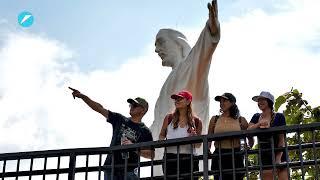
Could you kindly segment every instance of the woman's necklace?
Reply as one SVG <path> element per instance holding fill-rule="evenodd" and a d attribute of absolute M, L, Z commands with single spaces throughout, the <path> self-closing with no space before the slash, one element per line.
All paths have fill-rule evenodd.
<path fill-rule="evenodd" d="M 185 127 L 187 123 L 186 124 L 186 120 L 182 120 L 180 119 L 178 123 L 179 127 L 184 128 Z"/>

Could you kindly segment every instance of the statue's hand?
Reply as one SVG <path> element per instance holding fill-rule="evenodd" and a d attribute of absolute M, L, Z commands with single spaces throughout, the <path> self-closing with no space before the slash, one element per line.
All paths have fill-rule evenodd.
<path fill-rule="evenodd" d="M 209 17 L 209 25 L 211 33 L 211 34 L 215 34 L 217 33 L 219 29 L 218 14 L 218 9 L 217 0 L 212 0 L 212 4 L 208 3 Z"/>

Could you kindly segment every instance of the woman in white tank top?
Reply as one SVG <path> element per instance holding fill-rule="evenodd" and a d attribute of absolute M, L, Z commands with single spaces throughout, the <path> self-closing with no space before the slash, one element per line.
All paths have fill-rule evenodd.
<path fill-rule="evenodd" d="M 199 118 L 195 117 L 192 112 L 191 104 L 192 100 L 192 94 L 187 91 L 182 91 L 171 96 L 174 101 L 176 109 L 175 109 L 174 113 L 166 115 L 159 136 L 159 140 L 182 138 L 192 136 L 201 135 L 202 128 L 202 124 Z M 195 155 L 196 151 L 195 148 L 199 148 L 202 144 L 196 144 L 191 146 L 189 145 L 183 145 L 179 146 L 179 152 L 178 151 L 176 146 L 167 147 L 165 156 L 166 160 L 166 165 L 164 161 L 163 167 L 164 175 L 167 176 L 167 179 L 177 179 L 177 162 L 179 163 L 179 177 L 182 177 L 182 179 L 190 179 L 191 172 L 192 173 L 199 170 L 199 161 L 194 159 L 192 163 L 191 160 L 191 156 Z M 179 161 L 177 161 L 177 156 L 178 152 L 179 154 Z M 191 169 L 191 163 L 193 164 L 193 169 Z M 199 178 L 194 177 L 195 180 Z M 189 173 L 188 176 L 186 173 Z M 183 174 L 186 174 L 184 177 Z"/>

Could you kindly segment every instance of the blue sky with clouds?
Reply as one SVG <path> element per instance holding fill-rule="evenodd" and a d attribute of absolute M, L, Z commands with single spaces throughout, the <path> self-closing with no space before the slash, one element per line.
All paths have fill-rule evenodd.
<path fill-rule="evenodd" d="M 143 50 L 147 44 L 154 40 L 155 35 L 160 28 L 167 27 L 175 28 L 201 26 L 206 19 L 208 13 L 206 7 L 207 1 L 203 0 L 196 1 L 174 0 L 169 0 L 157 1 L 151 0 L 129 1 L 112 1 L 108 0 L 86 1 L 67 1 L 63 0 L 49 1 L 27 0 L 29 1 L 13 0 L 1 1 L 0 12 L 0 16 L 8 21 L 8 26 L 19 31 L 25 31 L 31 33 L 40 34 L 59 41 L 67 45 L 70 49 L 76 53 L 75 60 L 82 70 L 88 71 L 99 68 L 118 68 L 120 64 L 130 57 L 141 55 Z M 233 17 L 241 16 L 249 11 L 259 8 L 271 13 L 276 11 L 282 7 L 283 1 L 275 0 L 263 0 L 259 1 L 251 0 L 225 0 L 219 2 L 219 11 L 221 20 L 227 20 Z M 16 22 L 17 13 L 25 10 L 32 12 L 35 17 L 35 24 L 29 29 L 21 29 Z M 270 5 L 275 3 L 277 6 Z"/>
<path fill-rule="evenodd" d="M 145 124 L 151 125 L 153 118 L 153 108 L 161 87 L 171 69 L 161 67 L 161 60 L 154 51 L 154 39 L 159 28 L 173 28 L 185 33 L 191 44 L 194 44 L 207 19 L 208 14 L 207 1 L 166 0 L 160 1 L 152 0 L 130 1 L 71 1 L 5 0 L 0 2 L 0 152 L 8 152 L 78 147 L 88 147 L 107 146 L 111 136 L 111 127 L 103 118 L 93 112 L 80 101 L 72 98 L 68 86 L 77 88 L 102 104 L 107 108 L 128 115 L 127 97 L 144 96 L 150 103 L 150 109 L 145 118 Z M 320 87 L 313 83 L 318 81 L 320 62 L 319 43 L 320 23 L 320 1 L 305 0 L 224 0 L 218 2 L 222 37 L 217 49 L 214 54 L 209 76 L 210 98 L 227 91 L 236 94 L 242 114 L 249 120 L 257 110 L 256 104 L 251 101 L 251 97 L 263 90 L 270 90 L 276 97 L 294 87 L 302 91 L 307 99 L 314 105 L 320 105 L 319 97 Z M 35 23 L 31 28 L 23 29 L 17 23 L 17 15 L 24 10 L 30 11 L 35 17 Z M 219 111 L 219 105 L 211 100 L 210 110 L 212 115 Z"/>
<path fill-rule="evenodd" d="M 35 0 L 29 1 L 18 1 L 17 0 L 1 2 L 1 17 L 7 19 L 9 24 L 16 29 L 20 29 L 16 23 L 16 17 L 19 12 L 25 10 L 32 12 L 35 17 L 35 25 L 29 29 L 24 30 L 32 33 L 43 34 L 64 43 L 77 53 L 76 60 L 82 69 L 109 68 L 114 68 L 125 61 L 128 57 L 139 55 L 146 44 L 150 42 L 154 37 L 158 29 L 164 26 L 177 26 L 181 25 L 188 26 L 199 24 L 200 17 L 208 15 L 206 9 L 203 9 L 206 3 L 205 1 L 195 1 L 188 3 L 181 1 L 150 1 L 146 0 L 142 1 L 107 1 L 103 0 L 95 1 L 66 1 L 62 0 L 52 1 L 39 1 Z"/>

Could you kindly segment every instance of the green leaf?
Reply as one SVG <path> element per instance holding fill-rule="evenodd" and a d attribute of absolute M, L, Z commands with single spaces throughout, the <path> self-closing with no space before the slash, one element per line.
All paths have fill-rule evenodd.
<path fill-rule="evenodd" d="M 320 120 L 320 108 L 314 108 L 312 111 L 313 116 L 316 122 L 319 122 Z"/>
<path fill-rule="evenodd" d="M 296 123 L 293 122 L 293 118 L 289 117 L 291 116 L 286 116 L 286 123 L 289 125 L 293 125 Z"/>
<path fill-rule="evenodd" d="M 293 95 L 298 96 L 299 95 L 299 91 L 296 89 L 295 89 L 292 91 Z"/>
<path fill-rule="evenodd" d="M 286 100 L 285 96 L 281 95 L 283 96 L 279 96 L 276 100 L 275 105 L 275 111 L 279 111 L 277 110 L 281 107 L 280 106 L 286 102 Z"/>

